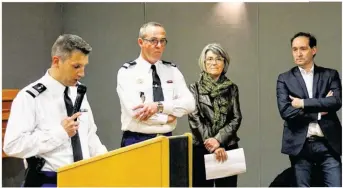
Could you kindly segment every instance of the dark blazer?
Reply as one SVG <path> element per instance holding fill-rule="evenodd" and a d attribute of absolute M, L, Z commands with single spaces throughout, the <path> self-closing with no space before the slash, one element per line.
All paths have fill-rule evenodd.
<path fill-rule="evenodd" d="M 284 125 L 282 144 L 282 148 L 281 152 L 290 155 L 297 155 L 301 150 L 306 139 L 309 123 L 318 120 L 318 123 L 325 137 L 330 145 L 337 153 L 341 155 L 341 147 L 342 127 L 340 122 L 336 113 L 341 107 L 341 81 L 338 72 L 335 70 L 314 65 L 313 88 L 313 98 L 309 98 L 305 83 L 303 79 L 300 71 L 297 66 L 286 72 L 279 75 L 277 82 L 277 101 L 278 107 L 281 117 L 285 120 Z M 297 109 L 292 107 L 289 95 L 299 98 L 304 99 L 304 109 Z M 321 120 L 318 119 L 318 112 L 328 112 L 328 114 L 321 116 Z M 326 96 L 330 90 L 333 91 L 333 96 L 327 98 Z"/>
<path fill-rule="evenodd" d="M 190 85 L 190 90 L 195 98 L 196 102 L 196 110 L 188 115 L 189 124 L 193 135 L 193 144 L 198 145 L 203 145 L 203 142 L 207 139 L 213 137 L 217 139 L 222 147 L 226 147 L 237 143 L 239 140 L 236 133 L 240 126 L 242 118 L 239 102 L 239 94 L 237 85 L 233 84 L 230 87 L 228 94 L 225 96 L 230 102 L 226 120 L 223 126 L 213 130 L 211 121 L 214 116 L 214 110 L 212 102 L 208 95 L 199 95 L 199 91 L 198 89 L 199 85 L 198 81 Z M 222 116 L 225 114 L 221 114 Z"/>

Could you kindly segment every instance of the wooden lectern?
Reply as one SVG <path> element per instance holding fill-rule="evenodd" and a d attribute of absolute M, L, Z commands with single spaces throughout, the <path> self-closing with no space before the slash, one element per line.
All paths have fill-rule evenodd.
<path fill-rule="evenodd" d="M 100 187 L 105 186 L 118 187 L 192 187 L 192 137 L 190 133 L 183 134 L 185 135 L 167 137 L 163 136 L 159 136 L 155 138 L 112 151 L 92 158 L 80 161 L 58 169 L 58 178 L 57 182 L 58 187 L 70 187 L 74 186 L 89 187 L 95 186 Z"/>
<path fill-rule="evenodd" d="M 3 89 L 2 92 L 2 145 L 4 142 L 4 137 L 6 130 L 7 123 L 9 116 L 12 102 L 15 97 L 19 91 L 18 89 Z M 2 149 L 2 158 L 7 157 L 7 156 Z M 3 148 L 3 145 L 2 146 Z"/>

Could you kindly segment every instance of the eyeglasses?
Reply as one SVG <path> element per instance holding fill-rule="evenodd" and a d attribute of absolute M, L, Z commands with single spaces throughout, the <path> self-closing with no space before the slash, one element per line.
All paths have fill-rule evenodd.
<path fill-rule="evenodd" d="M 219 63 L 223 62 L 224 60 L 224 58 L 220 57 L 215 58 L 209 57 L 210 58 L 206 58 L 206 63 L 209 64 L 213 64 L 214 62 Z"/>
<path fill-rule="evenodd" d="M 149 39 L 141 38 L 146 41 L 147 41 L 151 44 L 155 46 L 157 46 L 159 42 L 161 45 L 161 46 L 165 46 L 167 43 L 168 42 L 167 39 L 163 38 L 164 39 L 159 40 L 155 38 Z"/>

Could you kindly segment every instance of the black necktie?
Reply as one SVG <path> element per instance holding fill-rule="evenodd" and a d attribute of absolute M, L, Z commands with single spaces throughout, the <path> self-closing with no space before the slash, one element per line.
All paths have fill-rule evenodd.
<path fill-rule="evenodd" d="M 73 152 L 74 162 L 76 162 L 83 159 L 81 145 L 79 136 L 78 131 L 77 131 L 75 135 L 72 137 L 71 138 Z M 64 92 L 64 99 L 67 111 L 68 116 L 70 117 L 72 115 L 73 111 L 73 105 L 71 100 L 68 95 L 68 88 L 67 86 Z"/>
<path fill-rule="evenodd" d="M 152 75 L 153 81 L 152 86 L 153 84 L 153 92 L 154 102 L 159 101 L 164 101 L 163 90 L 162 92 L 161 82 L 159 77 L 156 71 L 156 66 L 154 65 L 151 66 L 152 71 Z"/>

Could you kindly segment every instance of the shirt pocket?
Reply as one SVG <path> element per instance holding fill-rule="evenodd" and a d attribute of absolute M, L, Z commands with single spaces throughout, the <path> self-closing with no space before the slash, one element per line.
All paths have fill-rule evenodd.
<path fill-rule="evenodd" d="M 164 84 L 162 87 L 164 97 L 164 101 L 169 101 L 174 99 L 175 90 L 174 85 L 173 83 L 166 83 L 168 84 Z"/>
<path fill-rule="evenodd" d="M 77 121 L 79 122 L 79 127 L 78 131 L 82 133 L 79 134 L 86 135 L 87 135 L 87 132 L 89 124 L 89 112 L 87 111 L 83 112 L 80 113 L 82 114 L 78 117 Z M 85 108 L 84 110 L 86 110 Z"/>
<path fill-rule="evenodd" d="M 145 77 L 138 77 L 133 84 L 132 95 L 133 93 L 133 99 L 130 100 L 133 102 L 138 103 L 142 103 L 152 101 L 152 83 L 149 83 L 148 79 Z M 139 101 L 136 101 L 137 100 Z"/>
<path fill-rule="evenodd" d="M 84 109 L 82 108 L 80 109 L 81 113 L 81 114 L 78 118 L 78 120 L 79 122 L 85 124 L 83 123 L 88 123 L 89 118 L 89 114 L 88 109 Z"/>

